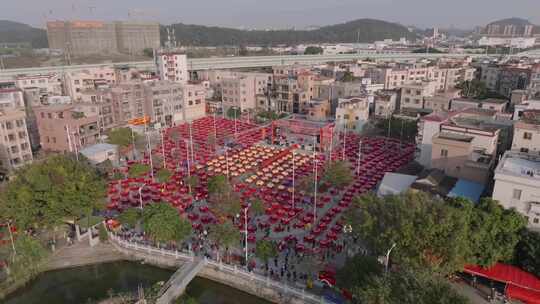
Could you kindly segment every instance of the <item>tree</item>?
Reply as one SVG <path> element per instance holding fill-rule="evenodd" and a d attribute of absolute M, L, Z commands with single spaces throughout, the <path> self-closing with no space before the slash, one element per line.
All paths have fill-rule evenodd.
<path fill-rule="evenodd" d="M 218 250 L 224 247 L 227 255 L 229 248 L 239 241 L 239 232 L 238 228 L 233 225 L 230 221 L 226 221 L 226 222 L 213 225 L 209 232 L 208 236 L 212 240 L 218 245 Z"/>
<path fill-rule="evenodd" d="M 265 207 L 263 202 L 260 198 L 256 198 L 252 201 L 250 209 L 252 210 L 255 216 L 258 216 L 264 214 L 265 211 Z"/>
<path fill-rule="evenodd" d="M 134 132 L 132 133 L 132 129 L 125 127 L 121 128 L 116 128 L 109 131 L 107 135 L 108 137 L 108 143 L 117 145 L 124 148 L 129 146 L 133 144 L 133 139 L 135 139 L 135 143 L 140 137 L 140 135 Z M 132 136 L 133 133 L 133 138 Z"/>
<path fill-rule="evenodd" d="M 77 161 L 67 156 L 57 155 L 40 162 L 33 163 L 18 170 L 14 178 L 10 180 L 5 189 L 0 195 L 0 218 L 4 220 L 11 219 L 19 229 L 24 230 L 31 227 L 54 227 L 62 223 L 66 218 L 75 219 L 89 214 L 94 210 L 103 208 L 106 189 L 105 182 L 94 168 L 86 163 Z"/>
<path fill-rule="evenodd" d="M 487 267 L 494 265 L 497 261 L 510 261 L 514 253 L 514 249 L 519 241 L 520 237 L 520 233 L 526 226 L 527 222 L 525 218 L 513 209 L 505 209 L 495 200 L 488 198 L 483 198 L 477 205 L 473 205 L 472 202 L 461 199 L 462 206 L 460 210 L 464 210 L 461 215 L 468 220 L 469 234 L 470 236 L 469 241 L 471 249 L 471 257 L 468 262 Z"/>
<path fill-rule="evenodd" d="M 321 47 L 315 46 L 309 46 L 305 49 L 304 54 L 305 55 L 314 55 L 323 54 L 323 49 Z"/>
<path fill-rule="evenodd" d="M 231 187 L 229 182 L 226 177 L 227 176 L 221 175 L 217 175 L 212 177 L 208 180 L 208 193 L 212 195 L 213 194 L 221 196 L 228 194 L 231 190 Z"/>
<path fill-rule="evenodd" d="M 351 171 L 349 163 L 344 161 L 335 161 L 327 164 L 325 170 L 324 169 L 323 181 L 334 186 L 338 188 L 342 188 L 350 184 L 353 180 L 353 175 Z"/>
<path fill-rule="evenodd" d="M 136 163 L 136 164 L 131 165 L 131 166 L 128 171 L 128 174 L 130 178 L 135 178 L 143 176 L 149 173 L 150 171 L 150 166 L 145 164 Z"/>
<path fill-rule="evenodd" d="M 240 109 L 236 107 L 231 107 L 227 110 L 226 114 L 229 119 L 238 119 L 240 118 L 242 113 Z"/>
<path fill-rule="evenodd" d="M 526 271 L 534 274 L 538 277 L 540 277 L 540 233 L 531 231 L 524 229 L 521 234 L 521 239 L 517 245 L 515 249 L 514 258 L 514 264 Z"/>
<path fill-rule="evenodd" d="M 381 265 L 376 258 L 370 256 L 356 255 L 353 257 L 348 259 L 343 267 L 337 271 L 336 276 L 336 282 L 338 286 L 350 289 L 356 286 L 363 286 L 374 276 L 381 274 L 383 269 Z"/>
<path fill-rule="evenodd" d="M 488 92 L 488 90 L 484 82 L 474 79 L 473 80 L 469 80 L 463 81 L 457 84 L 456 88 L 461 90 L 461 97 L 480 99 L 486 98 L 485 97 Z"/>
<path fill-rule="evenodd" d="M 134 228 L 137 224 L 141 217 L 141 210 L 133 207 L 130 207 L 122 212 L 118 217 L 118 220 L 121 224 L 130 228 Z"/>
<path fill-rule="evenodd" d="M 277 256 L 278 252 L 277 246 L 275 242 L 268 240 L 262 239 L 264 240 L 259 240 L 256 244 L 255 252 L 255 256 L 265 262 L 265 265 L 269 265 L 268 264 L 269 259 L 274 257 Z"/>
<path fill-rule="evenodd" d="M 188 186 L 190 190 L 190 194 L 191 193 L 193 188 L 197 187 L 199 183 L 199 177 L 195 175 L 193 175 L 185 177 L 185 182 Z"/>
<path fill-rule="evenodd" d="M 163 203 L 152 204 L 145 207 L 143 211 L 143 229 L 148 234 L 157 242 L 170 242 L 174 241 L 178 242 L 183 240 L 191 234 L 191 224 L 186 220 L 180 217 L 178 211 L 170 205 L 162 202 Z"/>
<path fill-rule="evenodd" d="M 398 196 L 388 196 L 381 198 L 368 194 L 354 200 L 355 207 L 347 215 L 347 222 L 353 227 L 353 233 L 357 234 L 376 255 L 383 255 L 395 243 L 396 247 L 392 254 L 392 260 L 396 260 L 398 264 L 415 269 L 422 269 L 427 268 L 437 273 L 448 274 L 462 269 L 467 260 L 469 252 L 467 221 L 458 210 L 447 205 L 440 199 L 434 198 L 424 193 L 408 193 Z"/>
<path fill-rule="evenodd" d="M 172 175 L 172 172 L 169 170 L 165 168 L 163 168 L 159 170 L 156 175 L 156 180 L 160 183 L 168 183 Z"/>
<path fill-rule="evenodd" d="M 400 139 L 404 141 L 410 142 L 414 142 L 417 134 L 418 133 L 417 122 L 413 120 L 409 120 L 405 119 L 392 117 L 388 119 L 381 119 L 377 121 L 376 126 L 380 131 L 380 135 L 388 136 L 388 135 L 392 138 Z M 390 135 L 388 133 L 390 123 Z"/>
<path fill-rule="evenodd" d="M 304 192 L 308 194 L 310 194 L 314 193 L 315 187 L 315 185 L 314 174 L 312 173 L 300 179 L 297 186 L 299 190 Z M 319 186 L 321 181 L 317 181 L 317 186 Z"/>
<path fill-rule="evenodd" d="M 352 290 L 355 297 L 359 299 L 361 303 L 390 304 L 428 304 L 432 303 L 451 304 L 463 304 L 468 303 L 467 299 L 461 296 L 441 277 L 434 276 L 428 272 L 413 272 L 408 269 L 403 269 L 397 273 L 392 271 L 385 275 L 377 275 L 373 276 L 363 285 L 355 285 Z"/>
<path fill-rule="evenodd" d="M 27 276 L 33 276 L 38 273 L 41 262 L 47 257 L 48 253 L 41 243 L 36 239 L 24 234 L 20 234 L 15 241 L 15 246 L 17 254 L 14 258 L 11 268 L 12 274 L 16 276 L 20 275 Z"/>

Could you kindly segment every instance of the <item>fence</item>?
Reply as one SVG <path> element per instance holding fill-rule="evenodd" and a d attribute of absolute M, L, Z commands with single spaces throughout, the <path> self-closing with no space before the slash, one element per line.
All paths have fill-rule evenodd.
<path fill-rule="evenodd" d="M 235 283 L 234 277 L 240 278 L 241 277 L 265 287 L 270 288 L 279 292 L 285 296 L 291 296 L 299 299 L 304 302 L 317 303 L 326 303 L 323 297 L 318 296 L 306 291 L 304 288 L 299 288 L 270 279 L 270 277 L 257 274 L 253 272 L 249 272 L 234 265 L 229 265 L 204 257 L 205 266 L 211 266 L 216 270 L 224 273 L 231 274 L 231 283 Z M 195 260 L 195 255 L 191 252 L 174 250 L 162 249 L 125 240 L 110 232 L 109 233 L 109 239 L 113 241 L 118 245 L 123 248 L 141 252 L 142 253 L 153 254 L 165 257 L 184 260 L 192 262 Z"/>

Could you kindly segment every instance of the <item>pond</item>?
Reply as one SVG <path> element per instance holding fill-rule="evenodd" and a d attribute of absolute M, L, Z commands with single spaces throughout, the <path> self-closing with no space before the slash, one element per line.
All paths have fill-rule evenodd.
<path fill-rule="evenodd" d="M 137 291 L 139 286 L 148 287 L 159 281 L 167 281 L 172 274 L 172 270 L 159 268 L 134 262 L 122 261 L 46 272 L 40 275 L 26 286 L 11 294 L 3 303 L 10 304 L 36 304 L 95 303 L 108 298 L 111 293 Z M 270 302 L 235 289 L 209 280 L 197 277 L 188 285 L 186 293 L 197 300 L 201 304 L 269 304 Z"/>

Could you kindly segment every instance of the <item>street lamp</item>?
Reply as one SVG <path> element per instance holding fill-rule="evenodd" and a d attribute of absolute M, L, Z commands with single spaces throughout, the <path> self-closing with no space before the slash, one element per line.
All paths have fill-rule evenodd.
<path fill-rule="evenodd" d="M 251 206 L 251 202 L 250 204 L 249 202 L 245 209 L 244 207 L 245 231 L 244 230 L 245 234 L 245 262 L 246 268 L 247 270 L 248 262 L 248 229 L 247 224 L 248 226 L 247 214 L 248 210 Z"/>
<path fill-rule="evenodd" d="M 293 149 L 292 154 L 292 207 L 294 211 L 295 205 L 295 152 Z"/>
<path fill-rule="evenodd" d="M 385 261 L 385 275 L 388 272 L 389 260 L 390 255 L 392 251 L 396 246 L 396 243 L 394 243 L 388 251 L 387 250 Z"/>
<path fill-rule="evenodd" d="M 141 185 L 138 190 L 139 196 L 140 205 L 140 209 L 143 210 L 143 204 L 142 193 L 142 189 L 146 186 L 146 182 L 145 184 Z"/>
<path fill-rule="evenodd" d="M 150 140 L 148 132 L 146 132 L 147 142 L 147 147 L 149 155 L 149 160 L 151 168 L 150 175 L 151 173 L 151 179 L 154 180 L 154 169 L 153 164 L 151 147 Z"/>
<path fill-rule="evenodd" d="M 318 178 L 318 159 L 314 159 L 314 220 L 313 224 L 315 227 L 317 216 L 317 196 Z"/>

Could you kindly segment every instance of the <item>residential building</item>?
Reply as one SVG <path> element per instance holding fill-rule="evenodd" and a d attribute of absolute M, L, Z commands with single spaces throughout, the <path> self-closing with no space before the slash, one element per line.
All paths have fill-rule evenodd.
<path fill-rule="evenodd" d="M 187 55 L 182 53 L 178 51 L 173 51 L 161 50 L 155 52 L 155 56 L 154 58 L 157 69 L 157 74 L 160 80 L 166 80 L 183 84 L 186 84 L 190 79 L 188 71 L 187 62 Z"/>
<path fill-rule="evenodd" d="M 382 117 L 386 118 L 391 116 L 397 108 L 397 100 L 398 92 L 391 90 L 382 90 L 375 93 L 374 98 L 374 115 L 378 117 Z"/>
<path fill-rule="evenodd" d="M 118 124 L 126 124 L 130 119 L 142 118 L 150 115 L 147 110 L 146 103 L 146 94 L 142 83 L 126 83 L 117 85 L 110 89 L 113 109 L 114 121 Z"/>
<path fill-rule="evenodd" d="M 45 74 L 19 75 L 15 77 L 16 86 L 24 91 L 32 89 L 33 90 L 37 88 L 40 98 L 43 99 L 49 96 L 57 96 L 63 94 L 63 89 L 62 76 L 58 73 L 49 73 Z"/>
<path fill-rule="evenodd" d="M 242 111 L 255 109 L 257 105 L 256 101 L 257 95 L 261 95 L 265 96 L 271 88 L 272 84 L 272 75 L 263 73 L 240 73 L 230 77 L 225 77 L 221 79 L 221 93 L 223 105 L 225 111 L 232 107 L 239 109 Z"/>
<path fill-rule="evenodd" d="M 335 117 L 336 124 L 344 127 L 355 132 L 360 132 L 364 125 L 368 121 L 369 117 L 369 103 L 368 99 L 366 94 L 366 96 L 359 96 L 344 98 L 339 99 Z"/>
<path fill-rule="evenodd" d="M 401 99 L 400 106 L 401 108 L 424 109 L 424 104 L 426 99 L 435 95 L 436 89 L 436 83 L 432 81 L 420 81 L 416 82 L 410 82 L 402 85 L 401 90 Z"/>
<path fill-rule="evenodd" d="M 478 70 L 479 72 L 479 80 L 483 82 L 486 86 L 487 89 L 491 91 L 497 91 L 499 86 L 499 78 L 501 73 L 501 69 L 498 65 L 488 64 L 482 64 L 484 65 L 480 65 Z"/>
<path fill-rule="evenodd" d="M 329 100 L 325 99 L 313 99 L 303 106 L 305 106 L 305 111 L 307 115 L 307 119 L 313 121 L 327 121 L 330 115 L 330 104 Z"/>
<path fill-rule="evenodd" d="M 77 152 L 87 146 L 97 143 L 99 135 L 98 116 L 91 116 L 87 117 L 84 113 L 77 111 L 74 105 L 53 105 L 49 106 L 36 107 L 34 110 L 36 117 L 40 136 L 41 148 L 46 151 L 61 152 L 65 153 L 70 152 Z"/>
<path fill-rule="evenodd" d="M 470 108 L 476 108 L 489 110 L 493 110 L 499 113 L 504 113 L 508 105 L 508 101 L 501 99 L 486 99 L 482 100 L 466 98 L 453 98 L 450 107 L 452 111 L 458 111 Z"/>
<path fill-rule="evenodd" d="M 424 109 L 428 109 L 435 112 L 440 111 L 449 111 L 452 99 L 457 98 L 459 95 L 460 91 L 456 89 L 452 89 L 454 90 L 449 90 L 445 92 L 439 92 L 432 96 L 428 96 L 424 98 Z"/>
<path fill-rule="evenodd" d="M 24 98 L 22 90 L 18 88 L 5 88 L 0 90 L 0 109 L 13 109 L 24 108 L 25 106 L 24 102 Z"/>
<path fill-rule="evenodd" d="M 489 177 L 490 170 L 494 163 L 494 154 L 489 154 L 482 148 L 475 145 L 475 136 L 467 135 L 467 132 L 444 131 L 444 128 L 440 133 L 436 134 L 433 139 L 431 167 L 442 170 L 446 175 L 460 179 L 464 179 L 480 183 L 486 183 Z"/>
<path fill-rule="evenodd" d="M 500 203 L 504 208 L 513 209 L 522 214 L 527 218 L 529 227 L 539 229 L 540 225 L 540 156 L 512 151 L 507 151 L 500 160 L 495 172 L 494 178 L 495 182 L 492 197 Z"/>
<path fill-rule="evenodd" d="M 512 145 L 512 150 L 527 153 L 536 154 L 540 154 L 540 110 L 526 110 L 522 112 L 521 119 L 514 124 L 514 135 Z"/>
<path fill-rule="evenodd" d="M 162 125 L 171 126 L 175 123 L 182 120 L 183 104 L 183 89 L 181 84 L 175 82 L 163 81 L 153 81 L 155 82 L 150 82 L 144 85 L 144 88 L 146 96 L 146 112 L 151 117 L 151 121 Z"/>
<path fill-rule="evenodd" d="M 82 96 L 84 91 L 110 87 L 116 84 L 116 75 L 115 70 L 111 67 L 99 67 L 97 68 L 92 68 L 79 71 L 66 73 L 65 78 L 66 93 L 72 98 L 73 102 L 77 102 L 82 100 Z"/>
<path fill-rule="evenodd" d="M 176 113 L 172 120 L 177 121 L 187 122 L 204 117 L 206 114 L 206 99 L 205 101 L 206 92 L 205 88 L 200 85 L 189 84 L 181 86 L 181 91 L 183 100 L 182 113 Z"/>
<path fill-rule="evenodd" d="M 30 140 L 28 136 L 25 119 L 26 113 L 21 109 L 16 110 L 10 109 L 2 109 L 0 113 L 0 170 L 4 173 L 9 173 L 16 169 L 32 162 L 33 158 L 30 144 Z"/>

